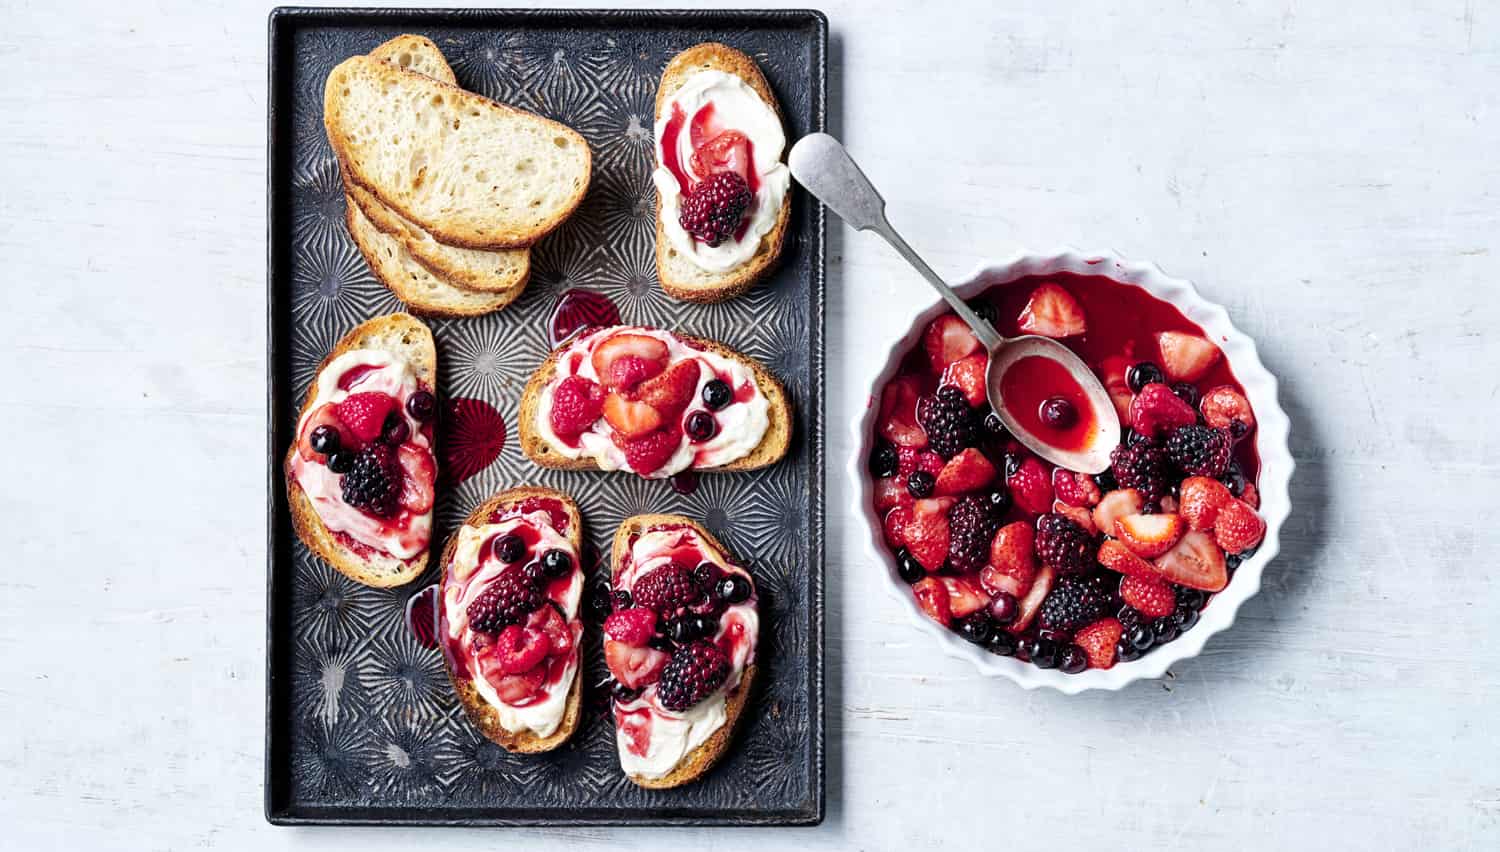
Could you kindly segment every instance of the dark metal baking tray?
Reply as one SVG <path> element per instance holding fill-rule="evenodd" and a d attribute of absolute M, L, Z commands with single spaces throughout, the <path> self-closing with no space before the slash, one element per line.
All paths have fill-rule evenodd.
<path fill-rule="evenodd" d="M 725 305 L 693 306 L 668 300 L 654 280 L 651 128 L 656 79 L 672 54 L 699 41 L 720 40 L 753 55 L 776 91 L 791 140 L 825 127 L 827 22 L 817 11 L 571 11 L 391 10 L 281 8 L 269 19 L 268 216 L 268 598 L 265 808 L 272 823 L 490 826 L 649 824 L 736 825 L 816 824 L 824 815 L 823 601 L 824 523 L 824 216 L 798 189 L 784 261 L 773 278 Z M 464 87 L 565 122 L 587 137 L 595 153 L 594 176 L 584 203 L 566 225 L 533 248 L 533 281 L 515 305 L 485 318 L 430 321 L 440 350 L 440 393 L 486 400 L 501 412 L 512 435 L 489 468 L 440 494 L 434 550 L 472 507 L 497 488 L 542 483 L 571 493 L 583 507 L 590 541 L 602 547 L 623 517 L 642 511 L 679 512 L 702 520 L 752 567 L 762 592 L 761 677 L 739 731 L 724 761 L 698 782 L 673 791 L 640 790 L 621 774 L 598 683 L 605 675 L 596 628 L 585 633 L 585 719 L 567 747 L 541 756 L 510 755 L 482 738 L 462 717 L 435 651 L 423 649 L 404 624 L 408 597 L 438 579 L 436 567 L 401 590 L 375 590 L 349 581 L 308 553 L 291 530 L 280 466 L 303 394 L 321 357 L 353 324 L 401 306 L 372 276 L 341 224 L 345 202 L 321 122 L 322 84 L 333 65 L 402 32 L 422 33 L 440 45 Z M 512 436 L 521 386 L 547 351 L 545 324 L 561 292 L 578 286 L 608 294 L 626 320 L 713 337 L 762 360 L 785 382 L 797 412 L 794 446 L 784 462 L 753 474 L 705 476 L 691 495 L 628 475 L 540 470 L 524 459 Z"/>

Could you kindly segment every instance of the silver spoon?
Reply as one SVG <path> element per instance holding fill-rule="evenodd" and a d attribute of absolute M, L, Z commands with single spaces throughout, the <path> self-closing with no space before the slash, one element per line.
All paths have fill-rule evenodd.
<path fill-rule="evenodd" d="M 1109 453 L 1119 443 L 1119 418 L 1107 391 L 1077 354 L 1053 339 L 1035 335 L 1005 338 L 976 313 L 928 266 L 892 227 L 885 216 L 885 201 L 838 141 L 829 134 L 816 133 L 801 138 L 787 156 L 791 173 L 808 191 L 856 230 L 878 233 L 921 274 L 968 325 L 989 354 L 986 380 L 988 401 L 1006 427 L 1023 445 L 1044 459 L 1068 469 L 1093 474 L 1110 467 Z M 1079 451 L 1064 450 L 1048 444 L 1045 437 L 1032 433 L 1011 414 L 1000 391 L 1003 374 L 1018 360 L 1036 355 L 1060 363 L 1083 389 L 1097 424 L 1088 446 Z"/>

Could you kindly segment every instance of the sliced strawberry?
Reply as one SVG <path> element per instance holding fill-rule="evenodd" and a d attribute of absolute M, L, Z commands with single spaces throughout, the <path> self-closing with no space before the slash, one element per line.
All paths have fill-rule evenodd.
<path fill-rule="evenodd" d="M 986 374 L 988 355 L 980 350 L 951 363 L 943 372 L 941 384 L 956 386 L 961 390 L 971 406 L 979 407 L 987 404 L 987 393 Z"/>
<path fill-rule="evenodd" d="M 1266 523 L 1249 505 L 1239 500 L 1232 500 L 1220 509 L 1214 525 L 1214 541 L 1227 553 L 1241 553 L 1259 544 L 1265 535 Z"/>
<path fill-rule="evenodd" d="M 911 521 L 913 513 L 909 507 L 898 506 L 890 510 L 885 516 L 883 522 L 883 529 L 886 541 L 891 548 L 897 549 L 905 546 L 905 527 Z"/>
<path fill-rule="evenodd" d="M 1178 511 L 1191 530 L 1208 530 L 1212 529 L 1221 507 L 1234 499 L 1228 488 L 1216 479 L 1200 476 L 1192 476 L 1184 480 L 1179 487 Z"/>
<path fill-rule="evenodd" d="M 942 567 L 947 557 L 949 545 L 949 526 L 947 512 L 954 502 L 954 498 L 931 498 L 916 501 L 913 508 L 913 516 L 904 529 L 904 539 L 908 550 L 917 561 L 930 572 L 935 572 Z"/>
<path fill-rule="evenodd" d="M 1089 509 L 1064 503 L 1060 500 L 1054 500 L 1052 511 L 1057 514 L 1063 515 L 1084 529 L 1088 534 L 1093 535 L 1098 532 L 1093 520 L 1093 516 Z"/>
<path fill-rule="evenodd" d="M 1176 331 L 1163 331 L 1156 336 L 1161 356 L 1163 369 L 1169 380 L 1193 382 L 1202 377 L 1213 365 L 1221 355 L 1219 348 L 1202 336 Z"/>
<path fill-rule="evenodd" d="M 718 122 L 714 105 L 711 100 L 698 110 L 693 116 L 689 125 L 689 139 L 691 148 L 696 150 L 706 142 L 718 136 L 723 129 Z"/>
<path fill-rule="evenodd" d="M 1087 508 L 1096 505 L 1101 498 L 1100 490 L 1092 477 L 1087 474 L 1073 472 L 1060 467 L 1054 469 L 1052 483 L 1056 499 L 1071 506 Z"/>
<path fill-rule="evenodd" d="M 636 392 L 637 399 L 657 410 L 665 421 L 673 419 L 683 411 L 696 395 L 702 368 L 700 361 L 694 358 L 681 361 L 673 365 L 660 375 L 641 383 Z"/>
<path fill-rule="evenodd" d="M 574 649 L 575 641 L 572 629 L 555 606 L 547 605 L 535 611 L 528 619 L 525 626 L 531 629 L 541 630 L 547 637 L 551 646 L 549 654 L 553 656 L 570 653 Z"/>
<path fill-rule="evenodd" d="M 1062 338 L 1081 335 L 1087 332 L 1086 319 L 1082 308 L 1073 296 L 1058 284 L 1049 282 L 1041 285 L 1033 291 L 1019 318 L 1019 330 L 1026 334 L 1036 334 L 1052 338 Z"/>
<path fill-rule="evenodd" d="M 1175 593 L 1170 585 L 1156 577 L 1129 575 L 1120 578 L 1119 593 L 1122 600 L 1146 617 L 1155 618 L 1170 615 L 1175 611 L 1177 602 Z"/>
<path fill-rule="evenodd" d="M 612 366 L 615 360 L 627 356 L 632 356 L 641 360 L 645 366 L 631 368 L 624 375 L 638 382 L 660 373 L 667 365 L 669 351 L 666 343 L 652 336 L 622 331 L 613 335 L 596 345 L 590 359 L 596 375 L 603 381 L 610 382 L 612 375 Z M 645 375 L 637 375 L 636 370 L 642 369 Z"/>
<path fill-rule="evenodd" d="M 994 466 L 980 450 L 973 448 L 966 448 L 949 460 L 936 475 L 934 494 L 938 496 L 956 495 L 971 491 L 976 491 L 985 487 L 994 481 L 996 473 Z"/>
<path fill-rule="evenodd" d="M 1037 569 L 1034 547 L 1034 529 L 1031 523 L 1018 521 L 1005 526 L 996 532 L 991 544 L 988 565 L 981 571 L 980 582 L 990 593 L 1006 592 L 1020 600 L 1031 588 Z"/>
<path fill-rule="evenodd" d="M 945 576 L 940 578 L 947 590 L 949 597 L 949 608 L 953 618 L 963 618 L 989 605 L 989 598 L 972 581 L 962 578 Z"/>
<path fill-rule="evenodd" d="M 1040 514 L 1048 512 L 1051 508 L 1054 498 L 1053 488 L 1046 468 L 1041 461 L 1033 457 L 1027 457 L 1017 468 L 1016 472 L 1008 478 L 1007 485 L 1016 506 L 1031 514 Z"/>
<path fill-rule="evenodd" d="M 630 689 L 641 688 L 655 681 L 670 657 L 661 650 L 649 647 L 634 647 L 621 642 L 606 638 L 604 642 L 604 653 L 607 667 L 618 682 Z"/>
<path fill-rule="evenodd" d="M 1134 399 L 1130 407 L 1129 420 L 1132 429 L 1138 433 L 1154 439 L 1181 426 L 1191 425 L 1197 423 L 1197 415 L 1189 405 L 1170 390 L 1166 384 L 1151 383 L 1144 386 Z"/>
<path fill-rule="evenodd" d="M 509 704 L 517 704 L 535 695 L 541 688 L 547 673 L 545 661 L 522 673 L 506 675 L 493 682 L 497 696 L 503 702 Z"/>
<path fill-rule="evenodd" d="M 1201 531 L 1187 531 L 1172 549 L 1153 560 L 1157 572 L 1169 581 L 1188 587 L 1211 592 L 1218 592 L 1227 585 L 1228 579 L 1224 555 L 1209 533 Z"/>
<path fill-rule="evenodd" d="M 1178 503 L 1176 498 L 1169 494 L 1166 494 L 1159 498 L 1157 502 L 1160 511 L 1164 513 L 1178 513 Z"/>
<path fill-rule="evenodd" d="M 520 674 L 538 666 L 546 657 L 551 645 L 545 632 L 512 624 L 503 629 L 496 640 L 492 651 L 500 672 L 507 675 Z"/>
<path fill-rule="evenodd" d="M 923 343 L 934 372 L 941 373 L 949 365 L 981 349 L 981 344 L 966 323 L 953 314 L 945 314 L 932 322 L 925 331 Z"/>
<path fill-rule="evenodd" d="M 1100 378 L 1115 407 L 1122 422 L 1128 422 L 1130 406 L 1135 396 L 1129 387 L 1126 375 L 1131 362 L 1126 356 L 1108 356 L 1101 362 L 1099 370 Z"/>
<path fill-rule="evenodd" d="M 1129 515 L 1140 513 L 1144 506 L 1144 498 L 1140 491 L 1131 488 L 1113 490 L 1104 495 L 1092 513 L 1094 524 L 1097 529 L 1113 533 L 1116 519 Z"/>
<path fill-rule="evenodd" d="M 433 458 L 428 451 L 409 444 L 403 444 L 397 450 L 397 459 L 403 470 L 402 486 L 399 501 L 401 506 L 414 513 L 424 513 L 431 509 L 434 501 L 436 472 Z"/>
<path fill-rule="evenodd" d="M 1117 619 L 1111 617 L 1099 620 L 1081 629 L 1074 634 L 1073 642 L 1083 649 L 1089 660 L 1089 668 L 1110 669 L 1116 661 L 1118 644 L 1124 632 L 1123 624 Z"/>
<path fill-rule="evenodd" d="M 556 434 L 563 437 L 575 437 L 590 429 L 602 414 L 605 392 L 598 384 L 580 376 L 570 376 L 563 379 L 554 390 L 549 418 L 550 425 Z"/>
<path fill-rule="evenodd" d="M 899 447 L 923 448 L 927 446 L 928 437 L 917 421 L 916 408 L 921 394 L 919 381 L 914 376 L 901 376 L 891 381 L 882 393 L 878 425 L 881 434 Z"/>
<path fill-rule="evenodd" d="M 882 512 L 899 507 L 911 508 L 915 500 L 907 489 L 904 478 L 896 477 L 882 479 L 877 481 L 875 487 L 875 506 L 877 510 Z"/>
<path fill-rule="evenodd" d="M 362 392 L 351 394 L 335 406 L 335 412 L 339 420 L 362 442 L 370 442 L 380 437 L 387 415 L 397 407 L 397 401 L 387 394 L 379 392 Z"/>
<path fill-rule="evenodd" d="M 953 617 L 950 605 L 950 596 L 945 585 L 937 577 L 925 577 L 912 586 L 914 596 L 924 613 L 938 623 L 946 627 L 950 625 Z"/>
<path fill-rule="evenodd" d="M 642 437 L 621 442 L 618 434 L 613 439 L 624 451 L 627 463 L 633 471 L 644 475 L 660 469 L 676 452 L 681 442 L 681 428 L 673 423 L 663 428 L 649 433 Z"/>
<path fill-rule="evenodd" d="M 1155 578 L 1159 576 L 1153 564 L 1134 554 L 1120 542 L 1112 539 L 1106 539 L 1100 545 L 1097 557 L 1098 562 L 1106 568 L 1125 575 Z"/>
<path fill-rule="evenodd" d="M 1015 621 L 1005 628 L 1013 633 L 1021 633 L 1027 628 L 1039 610 L 1044 599 L 1051 589 L 1055 578 L 1055 571 L 1051 566 L 1043 564 L 1039 569 L 1028 592 L 1019 602 L 1018 614 Z"/>
<path fill-rule="evenodd" d="M 646 647 L 654 634 L 657 619 L 656 611 L 648 607 L 638 606 L 613 612 L 604 620 L 603 631 L 606 637 L 632 647 Z"/>
<path fill-rule="evenodd" d="M 738 130 L 729 130 L 718 134 L 696 148 L 690 160 L 693 173 L 701 179 L 717 172 L 736 172 L 750 184 L 755 177 L 752 173 L 753 163 L 749 139 Z"/>
<path fill-rule="evenodd" d="M 604 399 L 601 410 L 605 419 L 618 434 L 627 439 L 634 439 L 652 432 L 662 426 L 664 419 L 661 412 L 647 403 L 629 400 L 619 392 L 611 392 Z"/>
<path fill-rule="evenodd" d="M 1203 395 L 1199 403 L 1199 409 L 1208 425 L 1218 428 L 1228 428 L 1237 440 L 1255 426 L 1256 421 L 1248 400 L 1231 386 L 1222 385 L 1211 389 Z M 1234 427 L 1235 421 L 1243 425 L 1240 427 Z"/>
<path fill-rule="evenodd" d="M 615 357 L 609 365 L 609 373 L 600 376 L 604 386 L 615 390 L 628 391 L 634 388 L 642 382 L 659 374 L 661 366 L 656 362 L 647 360 L 638 356 L 626 354 Z"/>
<path fill-rule="evenodd" d="M 354 434 L 338 417 L 333 404 L 325 404 L 314 411 L 304 424 L 298 439 L 298 452 L 305 460 L 314 461 L 324 458 L 311 447 L 311 433 L 321 426 L 330 426 L 340 434 L 340 447 L 357 449 L 362 442 L 357 439 Z"/>
<path fill-rule="evenodd" d="M 1125 515 L 1115 521 L 1114 532 L 1117 539 L 1138 556 L 1148 559 L 1153 558 L 1170 550 L 1182 536 L 1186 526 L 1179 515 L 1165 513 Z"/>

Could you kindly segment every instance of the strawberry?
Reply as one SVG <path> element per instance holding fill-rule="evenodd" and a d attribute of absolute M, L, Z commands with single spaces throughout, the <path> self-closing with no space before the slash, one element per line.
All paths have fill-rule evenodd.
<path fill-rule="evenodd" d="M 1115 521 L 1114 532 L 1117 539 L 1135 554 L 1147 559 L 1156 557 L 1170 550 L 1182 536 L 1186 526 L 1179 515 L 1173 514 L 1158 513 L 1125 515 Z"/>
<path fill-rule="evenodd" d="M 982 571 L 980 577 L 981 584 L 991 593 L 1006 592 L 1020 599 L 1031 588 L 1037 569 L 1034 547 L 1034 529 L 1031 524 L 1018 521 L 1005 526 L 996 532 L 991 544 L 988 564 Z"/>
<path fill-rule="evenodd" d="M 1135 394 L 1130 390 L 1126 376 L 1131 362 L 1126 356 L 1116 355 L 1104 358 L 1099 367 L 1099 377 L 1116 409 L 1121 421 L 1128 421 L 1130 405 Z"/>
<path fill-rule="evenodd" d="M 636 392 L 636 399 L 656 409 L 664 420 L 671 420 L 681 413 L 695 397 L 701 373 L 701 362 L 696 359 L 687 359 L 674 364 L 663 373 L 640 384 Z"/>
<path fill-rule="evenodd" d="M 1113 532 L 1116 519 L 1128 515 L 1140 513 L 1144 505 L 1144 498 L 1141 492 L 1133 488 L 1112 490 L 1104 495 L 1091 513 L 1096 529 Z"/>
<path fill-rule="evenodd" d="M 1220 509 L 1214 524 L 1214 541 L 1227 553 L 1240 553 L 1259 544 L 1264 536 L 1266 524 L 1250 506 L 1239 500 L 1231 500 Z"/>
<path fill-rule="evenodd" d="M 1220 357 L 1220 350 L 1211 342 L 1201 336 L 1175 331 L 1163 331 L 1156 336 L 1163 369 L 1170 380 L 1192 382 L 1202 377 Z"/>
<path fill-rule="evenodd" d="M 1157 500 L 1159 511 L 1171 514 L 1178 513 L 1178 503 L 1176 498 L 1169 494 L 1165 494 Z"/>
<path fill-rule="evenodd" d="M 937 474 L 933 493 L 937 496 L 955 495 L 984 488 L 994 480 L 996 472 L 994 467 L 980 450 L 973 448 L 966 448 L 949 460 Z"/>
<path fill-rule="evenodd" d="M 507 675 L 521 674 L 539 666 L 546 657 L 552 645 L 545 632 L 531 628 L 525 628 L 514 624 L 506 627 L 497 637 L 492 651 L 501 673 Z"/>
<path fill-rule="evenodd" d="M 1184 480 L 1179 487 L 1179 513 L 1187 523 L 1188 527 L 1193 530 L 1207 530 L 1212 529 L 1221 507 L 1234 499 L 1226 486 L 1216 479 L 1202 476 L 1192 476 Z"/>
<path fill-rule="evenodd" d="M 718 172 L 734 172 L 749 183 L 753 161 L 750 151 L 750 141 L 742 132 L 735 130 L 726 130 L 714 136 L 702 144 L 696 146 L 689 162 L 695 175 L 705 176 Z"/>
<path fill-rule="evenodd" d="M 633 389 L 642 382 L 660 373 L 660 364 L 635 355 L 622 355 L 615 358 L 609 365 L 609 372 L 600 377 L 605 386 L 616 390 L 627 391 Z"/>
<path fill-rule="evenodd" d="M 1187 531 L 1173 548 L 1153 561 L 1157 572 L 1166 579 L 1179 585 L 1210 592 L 1216 592 L 1227 586 L 1228 579 L 1224 555 L 1208 532 L 1201 531 Z"/>
<path fill-rule="evenodd" d="M 950 596 L 946 587 L 937 577 L 925 577 L 912 586 L 914 597 L 926 615 L 945 627 L 949 626 L 953 618 L 950 606 Z"/>
<path fill-rule="evenodd" d="M 1115 663 L 1118 643 L 1124 632 L 1123 624 L 1117 619 L 1112 617 L 1099 620 L 1077 631 L 1073 639 L 1074 643 L 1083 649 L 1089 660 L 1089 668 L 1110 669 Z"/>
<path fill-rule="evenodd" d="M 902 533 L 908 550 L 919 563 L 929 571 L 935 572 L 942 567 L 947 557 L 949 546 L 949 526 L 947 511 L 955 501 L 951 498 L 932 498 L 915 501 L 913 515 Z"/>
<path fill-rule="evenodd" d="M 663 651 L 649 647 L 633 647 L 622 642 L 606 638 L 604 642 L 604 653 L 607 667 L 618 682 L 631 689 L 640 688 L 654 682 L 669 658 Z"/>
<path fill-rule="evenodd" d="M 901 447 L 897 449 L 898 457 L 898 471 L 897 478 L 904 483 L 911 473 L 917 470 L 922 470 L 931 474 L 936 478 L 946 464 L 945 460 L 936 453 L 930 450 L 921 450 L 909 447 Z"/>
<path fill-rule="evenodd" d="M 401 506 L 415 513 L 424 513 L 431 509 L 434 501 L 434 487 L 436 476 L 434 461 L 429 452 L 409 444 L 403 444 L 397 450 L 397 459 L 404 472 L 399 500 Z"/>
<path fill-rule="evenodd" d="M 1166 384 L 1151 383 L 1144 386 L 1134 399 L 1130 407 L 1129 420 L 1132 429 L 1136 432 L 1154 439 L 1181 426 L 1194 425 L 1197 421 L 1197 415 L 1189 405 L 1170 390 Z"/>
<path fill-rule="evenodd" d="M 1032 514 L 1041 514 L 1050 510 L 1054 499 L 1053 488 L 1045 467 L 1042 462 L 1034 457 L 1027 457 L 1017 468 L 1016 472 L 1007 479 L 1007 486 L 1017 507 Z"/>
<path fill-rule="evenodd" d="M 380 437 L 387 415 L 396 408 L 398 402 L 392 397 L 382 392 L 362 392 L 351 394 L 335 406 L 335 413 L 339 420 L 362 442 L 372 442 Z"/>
<path fill-rule="evenodd" d="M 623 332 L 612 335 L 595 346 L 591 359 L 596 375 L 607 382 L 613 377 L 612 366 L 615 360 L 629 356 L 640 359 L 643 365 L 627 367 L 622 371 L 621 379 L 638 382 L 660 373 L 666 366 L 669 354 L 667 345 L 657 338 L 647 335 L 628 332 Z"/>
<path fill-rule="evenodd" d="M 304 424 L 298 439 L 298 452 L 305 460 L 315 461 L 323 457 L 311 447 L 311 434 L 318 427 L 326 425 L 335 429 L 340 434 L 340 447 L 357 450 L 362 442 L 356 439 L 352 431 L 338 419 L 334 404 L 325 404 L 313 412 Z"/>
<path fill-rule="evenodd" d="M 573 632 L 556 607 L 544 606 L 531 614 L 526 623 L 526 627 L 542 631 L 547 637 L 551 646 L 550 654 L 566 654 L 572 652 L 575 642 Z"/>
<path fill-rule="evenodd" d="M 1080 526 L 1091 536 L 1098 532 L 1093 520 L 1092 514 L 1087 508 L 1070 505 L 1059 500 L 1055 500 L 1052 507 L 1054 513 L 1062 515 Z"/>
<path fill-rule="evenodd" d="M 493 682 L 496 693 L 502 702 L 510 704 L 517 704 L 535 695 L 541 687 L 547 674 L 547 665 L 539 664 L 522 673 L 503 676 Z"/>
<path fill-rule="evenodd" d="M 962 578 L 945 576 L 939 578 L 946 588 L 949 598 L 949 610 L 953 618 L 963 618 L 989 605 L 989 597 L 975 587 L 971 581 Z"/>
<path fill-rule="evenodd" d="M 634 439 L 657 430 L 665 422 L 662 413 L 655 408 L 643 402 L 629 400 L 619 392 L 611 392 L 604 399 L 601 410 L 604 417 L 617 434 L 627 439 Z"/>
<path fill-rule="evenodd" d="M 946 314 L 939 317 L 930 324 L 924 333 L 923 343 L 934 372 L 940 373 L 949 365 L 981 349 L 980 343 L 966 323 L 953 314 Z"/>
<path fill-rule="evenodd" d="M 601 415 L 605 397 L 604 390 L 597 384 L 580 376 L 569 376 L 561 381 L 554 390 L 549 419 L 550 425 L 556 434 L 563 437 L 575 437 L 590 429 Z"/>
<path fill-rule="evenodd" d="M 910 507 L 897 506 L 889 511 L 885 516 L 883 522 L 883 528 L 886 541 L 891 548 L 897 549 L 905 546 L 904 529 L 912 518 L 912 511 Z"/>
<path fill-rule="evenodd" d="M 1020 599 L 1017 618 L 1006 629 L 1013 633 L 1021 633 L 1029 626 L 1039 610 L 1043 601 L 1051 590 L 1055 577 L 1055 570 L 1050 566 L 1043 564 L 1037 572 L 1030 588 L 1024 597 Z"/>
<path fill-rule="evenodd" d="M 614 435 L 615 443 L 624 450 L 627 463 L 632 470 L 643 475 L 650 473 L 660 468 L 675 454 L 681 441 L 681 429 L 674 423 L 664 428 L 649 433 L 642 437 L 626 441 L 622 445 L 619 434 Z"/>
<path fill-rule="evenodd" d="M 1136 555 L 1121 543 L 1112 539 L 1107 539 L 1100 544 L 1097 559 L 1101 565 L 1113 571 L 1130 576 L 1157 578 L 1160 577 L 1153 564 Z"/>
<path fill-rule="evenodd" d="M 1211 389 L 1203 395 L 1199 403 L 1199 409 L 1208 425 L 1218 428 L 1229 428 L 1237 440 L 1254 427 L 1256 421 L 1248 400 L 1231 386 L 1222 385 Z M 1237 430 L 1233 425 L 1237 420 L 1243 427 Z"/>
<path fill-rule="evenodd" d="M 633 647 L 646 647 L 654 634 L 657 618 L 655 611 L 648 607 L 638 606 L 611 613 L 604 622 L 603 630 L 607 638 L 614 640 Z"/>
<path fill-rule="evenodd" d="M 1240 499 L 1253 509 L 1259 510 L 1260 506 L 1260 500 L 1258 490 L 1254 484 L 1250 483 L 1246 483 L 1242 491 Z"/>
<path fill-rule="evenodd" d="M 1087 474 L 1073 472 L 1060 467 L 1053 470 L 1052 484 L 1057 499 L 1071 506 L 1080 507 L 1090 507 L 1098 503 L 1101 497 L 1101 492 L 1092 477 Z"/>
<path fill-rule="evenodd" d="M 878 511 L 885 511 L 895 508 L 902 507 L 910 509 L 915 500 L 907 489 L 904 477 L 892 477 L 883 479 L 877 481 L 875 487 L 875 506 Z"/>
<path fill-rule="evenodd" d="M 1019 318 L 1019 330 L 1026 334 L 1036 334 L 1052 338 L 1060 338 L 1081 335 L 1088 331 L 1085 316 L 1080 305 L 1069 292 L 1057 284 L 1049 282 L 1041 285 L 1033 291 Z"/>
<path fill-rule="evenodd" d="M 1122 600 L 1148 618 L 1155 618 L 1170 615 L 1176 610 L 1176 596 L 1171 586 L 1156 577 L 1128 575 L 1121 578 L 1119 586 L 1119 593 Z"/>
<path fill-rule="evenodd" d="M 974 407 L 986 406 L 988 398 L 987 394 L 986 373 L 988 358 L 985 352 L 979 351 L 955 361 L 946 368 L 942 375 L 941 384 L 956 386 L 962 391 L 969 404 Z"/>
<path fill-rule="evenodd" d="M 916 415 L 917 404 L 921 394 L 921 385 L 914 376 L 902 376 L 891 381 L 882 393 L 878 427 L 883 436 L 899 447 L 923 448 L 927 446 L 928 440 L 926 433 L 918 423 Z"/>

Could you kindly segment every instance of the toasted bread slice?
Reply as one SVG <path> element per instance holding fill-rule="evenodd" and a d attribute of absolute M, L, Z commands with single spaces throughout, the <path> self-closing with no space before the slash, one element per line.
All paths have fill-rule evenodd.
<path fill-rule="evenodd" d="M 478 691 L 471 681 L 458 679 L 445 652 L 443 656 L 446 671 L 468 719 L 490 740 L 508 751 L 516 753 L 533 753 L 549 751 L 556 748 L 569 738 L 577 728 L 580 717 L 581 685 L 584 675 L 581 653 L 562 718 L 557 730 L 548 737 L 540 737 L 530 731 L 510 732 L 502 726 L 497 712 Z M 567 537 L 581 555 L 583 549 L 582 520 L 576 503 L 565 493 L 542 487 L 519 487 L 497 493 L 474 510 L 464 521 L 464 525 L 482 525 L 493 512 L 533 497 L 556 499 L 561 503 L 568 518 Z M 450 537 L 443 551 L 440 564 L 443 574 L 438 600 L 445 601 L 449 570 L 459 538 L 455 534 Z"/>
<path fill-rule="evenodd" d="M 428 567 L 428 550 L 411 559 L 403 561 L 387 554 L 364 555 L 354 552 L 339 541 L 318 516 L 311 501 L 292 474 L 292 459 L 297 450 L 296 435 L 285 457 L 283 468 L 291 517 L 296 534 L 310 550 L 337 570 L 356 581 L 372 587 L 391 587 L 403 585 L 417 578 Z M 422 385 L 429 390 L 436 388 L 437 358 L 434 340 L 428 326 L 406 313 L 395 313 L 366 321 L 348 332 L 323 359 L 314 375 L 318 375 L 338 356 L 356 349 L 375 349 L 392 353 L 406 362 Z M 299 423 L 316 397 L 316 378 L 310 385 L 298 416 Z"/>
<path fill-rule="evenodd" d="M 423 36 L 412 34 L 403 34 L 390 39 L 369 52 L 369 56 L 394 65 L 399 68 L 426 76 L 457 87 L 456 77 L 441 51 L 435 43 Z"/>
<path fill-rule="evenodd" d="M 416 313 L 439 317 L 462 317 L 483 315 L 500 309 L 513 302 L 523 288 L 519 287 L 497 293 L 481 292 L 460 288 L 437 276 L 414 259 L 401 240 L 376 228 L 357 203 L 347 203 L 346 208 L 346 222 L 349 232 L 377 278 Z"/>
<path fill-rule="evenodd" d="M 791 193 L 784 197 L 774 225 L 763 237 L 754 255 L 743 264 L 726 272 L 715 272 L 703 269 L 678 253 L 667 237 L 662 217 L 662 205 L 659 192 L 656 207 L 656 251 L 658 278 L 665 292 L 679 300 L 701 303 L 719 302 L 741 295 L 769 273 L 780 258 L 789 222 Z M 721 43 L 702 43 L 689 48 L 676 55 L 664 69 L 657 93 L 655 110 L 658 121 L 671 98 L 694 73 L 703 70 L 717 70 L 742 78 L 780 118 L 780 109 L 767 81 L 753 59 L 737 50 Z"/>
<path fill-rule="evenodd" d="M 564 221 L 581 201 L 591 174 L 591 153 L 583 137 L 564 125 L 511 107 L 368 56 L 354 56 L 335 67 L 325 84 L 324 119 L 330 143 L 354 182 L 444 244 L 479 249 L 518 248 L 532 244 Z"/>
<path fill-rule="evenodd" d="M 716 341 L 673 332 L 678 338 L 724 357 L 741 362 L 752 369 L 756 384 L 768 401 L 768 427 L 760 442 L 746 455 L 720 466 L 691 469 L 707 472 L 731 472 L 755 470 L 772 465 L 784 457 L 791 445 L 794 426 L 790 401 L 782 384 L 760 363 Z M 527 457 L 542 467 L 576 470 L 598 469 L 592 458 L 570 459 L 556 452 L 541 435 L 536 426 L 542 390 L 554 377 L 558 361 L 570 344 L 564 343 L 552 352 L 531 376 L 522 394 L 518 418 L 518 432 L 522 450 Z"/>
<path fill-rule="evenodd" d="M 673 769 L 661 778 L 651 779 L 636 775 L 627 775 L 632 782 L 644 788 L 663 789 L 680 786 L 695 780 L 708 771 L 726 752 L 740 716 L 747 702 L 758 668 L 753 661 L 744 669 L 740 683 L 726 694 L 726 722 L 704 742 L 686 755 Z M 703 539 L 705 544 L 723 554 L 729 561 L 736 562 L 725 547 L 702 525 L 685 516 L 666 514 L 645 514 L 626 518 L 616 531 L 611 548 L 611 577 L 617 572 L 630 548 L 631 538 L 652 526 L 663 524 L 676 524 L 692 527 Z"/>

